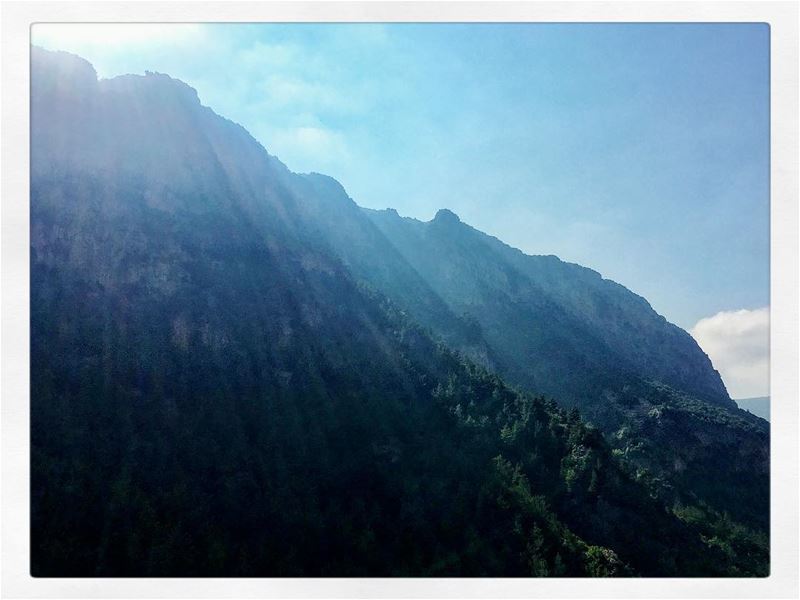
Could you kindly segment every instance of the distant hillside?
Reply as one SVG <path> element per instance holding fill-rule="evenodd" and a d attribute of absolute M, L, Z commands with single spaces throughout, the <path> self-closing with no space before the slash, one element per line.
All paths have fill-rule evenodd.
<path fill-rule="evenodd" d="M 765 397 L 758 397 L 734 400 L 740 408 L 749 412 L 768 421 L 770 420 L 770 396 Z"/>

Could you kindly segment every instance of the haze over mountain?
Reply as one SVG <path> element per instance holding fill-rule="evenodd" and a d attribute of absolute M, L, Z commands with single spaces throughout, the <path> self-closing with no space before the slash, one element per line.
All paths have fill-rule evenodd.
<path fill-rule="evenodd" d="M 688 334 L 655 313 L 643 298 L 581 266 L 525 255 L 468 226 L 444 209 L 429 224 L 358 207 L 335 180 L 319 174 L 293 174 L 240 127 L 201 105 L 194 89 L 161 73 L 100 80 L 83 58 L 33 48 L 32 52 L 31 127 L 31 320 L 32 564 L 39 576 L 593 575 L 765 575 L 768 571 L 769 428 L 766 422 L 736 407 L 707 357 Z"/>
<path fill-rule="evenodd" d="M 765 397 L 738 399 L 736 401 L 737 405 L 742 409 L 751 413 L 768 421 L 770 420 L 770 396 Z"/>

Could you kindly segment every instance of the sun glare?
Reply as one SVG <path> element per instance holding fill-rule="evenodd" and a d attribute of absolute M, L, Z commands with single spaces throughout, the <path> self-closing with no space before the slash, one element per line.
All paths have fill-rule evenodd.
<path fill-rule="evenodd" d="M 37 23 L 31 27 L 31 40 L 33 44 L 55 49 L 75 49 L 96 46 L 103 46 L 108 49 L 151 44 L 155 42 L 178 43 L 194 38 L 201 32 L 202 25 L 187 23 L 163 23 L 159 24 L 145 23 Z"/>

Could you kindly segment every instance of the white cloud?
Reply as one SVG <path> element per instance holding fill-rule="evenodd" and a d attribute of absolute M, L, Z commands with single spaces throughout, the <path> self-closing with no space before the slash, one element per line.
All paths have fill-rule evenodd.
<path fill-rule="evenodd" d="M 698 321 L 690 332 L 701 347 L 710 357 L 715 367 L 720 373 L 732 398 L 744 398 L 769 395 L 769 307 L 752 310 L 724 311 Z"/>
<path fill-rule="evenodd" d="M 333 110 L 346 112 L 359 107 L 358 99 L 345 94 L 331 86 L 327 86 L 321 83 L 304 80 L 296 77 L 280 75 L 271 75 L 263 85 L 267 97 L 266 102 L 270 105 L 281 108 L 291 106 L 296 108 L 309 107 L 318 111 Z"/>
<path fill-rule="evenodd" d="M 253 71 L 268 70 L 286 67 L 290 68 L 303 58 L 301 50 L 295 46 L 289 44 L 267 43 L 256 41 L 245 48 L 238 50 L 235 57 L 237 68 L 247 71 Z"/>
<path fill-rule="evenodd" d="M 314 124 L 262 132 L 257 138 L 266 140 L 268 150 L 282 159 L 291 169 L 302 172 L 319 170 L 320 165 L 324 167 L 347 161 L 351 155 L 346 140 L 341 133 L 323 126 Z"/>

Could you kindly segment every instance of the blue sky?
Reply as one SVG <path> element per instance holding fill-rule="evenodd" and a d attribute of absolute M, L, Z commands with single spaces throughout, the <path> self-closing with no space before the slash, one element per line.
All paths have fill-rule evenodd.
<path fill-rule="evenodd" d="M 196 88 L 203 103 L 245 126 L 263 145 L 295 171 L 318 171 L 337 177 L 360 206 L 396 208 L 401 214 L 426 220 L 447 206 L 468 223 L 532 254 L 552 254 L 593 268 L 647 298 L 657 311 L 689 331 L 700 319 L 725 311 L 755 310 L 769 305 L 769 29 L 763 24 L 442 24 L 260 25 L 34 25 L 33 43 L 75 52 L 92 61 L 101 77 L 147 70 L 169 73 Z"/>

